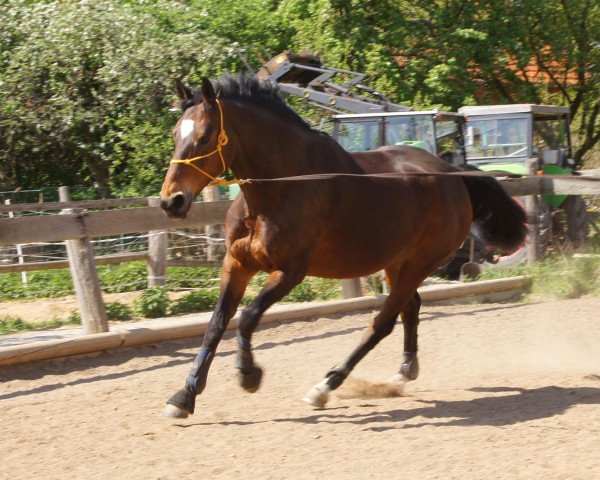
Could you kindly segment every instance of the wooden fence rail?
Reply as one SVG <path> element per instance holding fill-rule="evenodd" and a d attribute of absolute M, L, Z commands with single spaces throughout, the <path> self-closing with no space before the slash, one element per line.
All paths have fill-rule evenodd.
<path fill-rule="evenodd" d="M 82 201 L 67 201 L 49 202 L 22 204 L 6 205 L 0 206 L 0 213 L 15 212 L 36 212 L 58 210 L 62 210 L 70 208 L 83 209 L 96 209 L 117 208 L 139 206 L 149 206 L 151 199 L 156 197 L 142 197 L 140 198 L 109 199 Z"/>
<path fill-rule="evenodd" d="M 27 263 L 18 264 L 16 263 L 12 264 L 0 265 L 0 274 L 33 271 L 69 268 L 69 260 L 55 260 L 53 261 L 47 261 Z M 139 260 L 146 260 L 148 255 L 146 251 L 139 251 L 141 252 L 123 253 L 108 255 L 96 256 L 94 259 L 96 265 L 104 265 L 115 264 Z"/>
<path fill-rule="evenodd" d="M 75 208 L 73 213 L 62 215 L 32 216 L 9 218 L 0 218 L 0 245 L 11 245 L 41 242 L 53 242 L 71 239 L 90 238 L 156 230 L 167 230 L 221 224 L 232 201 L 214 201 L 194 204 L 188 217 L 183 220 L 167 218 L 163 211 L 157 206 L 153 206 L 101 211 L 77 211 L 87 205 L 100 205 L 92 202 L 53 202 L 53 208 Z M 568 177 L 537 176 L 515 179 L 500 179 L 501 183 L 510 195 L 516 196 L 555 194 L 600 195 L 600 176 L 586 177 Z M 154 196 L 140 202 L 147 205 Z M 17 206 L 2 206 L 3 210 L 13 208 Z M 46 204 L 27 204 L 37 206 Z M 139 205 L 138 199 L 133 200 Z"/>
<path fill-rule="evenodd" d="M 165 230 L 186 228 L 218 224 L 223 224 L 225 214 L 232 202 L 228 201 L 218 201 L 194 204 L 189 215 L 185 220 L 169 219 L 159 207 L 144 207 L 114 210 L 83 212 L 75 212 L 62 215 L 40 216 L 30 216 L 0 219 L 0 245 L 10 245 L 40 242 L 54 242 L 66 240 L 99 237 L 157 230 Z"/>
<path fill-rule="evenodd" d="M 168 230 L 222 224 L 232 201 L 214 201 L 194 204 L 187 218 L 183 220 L 168 218 L 157 204 L 155 197 L 141 199 L 107 200 L 78 202 L 66 201 L 41 204 L 26 204 L 0 207 L 0 212 L 34 211 L 64 209 L 73 209 L 60 215 L 28 216 L 9 218 L 0 218 L 0 246 L 35 243 L 40 242 L 79 241 L 76 245 L 86 245 L 90 238 L 142 232 L 160 232 Z M 536 176 L 514 179 L 500 179 L 501 183 L 510 195 L 523 196 L 547 194 L 600 195 L 600 176 Z M 153 278 L 152 285 L 164 285 L 164 265 L 159 259 L 165 255 L 164 236 L 151 234 L 150 238 L 163 238 L 160 242 L 149 246 L 149 252 L 139 252 L 120 257 L 116 255 L 94 259 L 90 249 L 79 257 L 88 270 L 95 272 L 94 263 L 111 263 L 140 257 L 149 259 L 149 278 Z M 0 273 L 11 271 L 27 271 L 29 267 L 22 269 L 15 265 L 0 266 Z M 83 209 L 124 207 L 137 206 L 118 210 L 88 211 Z M 51 268 L 60 262 L 42 262 L 43 268 Z M 68 265 L 74 266 L 70 257 Z M 74 269 L 74 276 L 79 275 Z"/>

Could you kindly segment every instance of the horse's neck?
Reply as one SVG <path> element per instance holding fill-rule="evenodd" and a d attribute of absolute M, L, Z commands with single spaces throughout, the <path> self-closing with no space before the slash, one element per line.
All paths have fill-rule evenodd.
<path fill-rule="evenodd" d="M 245 108 L 246 117 L 235 117 L 241 120 L 231 122 L 236 134 L 236 154 L 231 168 L 237 178 L 276 178 L 323 173 L 361 173 L 362 170 L 351 156 L 347 153 L 333 140 L 316 132 L 308 130 L 301 125 L 284 121 L 269 111 L 261 111 L 259 107 L 253 107 L 253 111 L 256 117 L 252 119 Z"/>

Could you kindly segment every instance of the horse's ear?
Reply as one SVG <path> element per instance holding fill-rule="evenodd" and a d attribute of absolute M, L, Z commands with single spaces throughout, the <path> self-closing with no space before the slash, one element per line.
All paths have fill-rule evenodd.
<path fill-rule="evenodd" d="M 202 99 L 206 102 L 208 106 L 212 106 L 216 100 L 216 94 L 213 86 L 210 80 L 206 77 L 202 77 L 201 90 L 202 95 Z"/>
<path fill-rule="evenodd" d="M 176 79 L 176 89 L 178 97 L 183 101 L 187 101 L 192 100 L 193 96 L 191 89 L 184 85 L 182 81 L 180 79 Z"/>

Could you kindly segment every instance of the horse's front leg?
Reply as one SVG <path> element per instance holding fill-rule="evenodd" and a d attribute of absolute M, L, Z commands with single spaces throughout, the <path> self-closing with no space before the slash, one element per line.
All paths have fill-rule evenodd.
<path fill-rule="evenodd" d="M 203 340 L 201 348 L 187 377 L 185 386 L 168 400 L 164 415 L 175 418 L 185 418 L 194 412 L 196 396 L 204 390 L 209 369 L 219 343 L 231 318 L 235 314 L 249 281 L 255 273 L 242 265 L 234 258 L 227 254 L 224 260 L 221 278 L 221 292 Z"/>
<path fill-rule="evenodd" d="M 239 371 L 239 379 L 241 387 L 252 393 L 258 390 L 262 377 L 262 369 L 255 364 L 251 347 L 251 337 L 265 311 L 272 305 L 281 299 L 305 278 L 305 271 L 283 271 L 279 270 L 271 273 L 267 282 L 259 294 L 241 313 L 237 328 L 238 353 L 236 366 Z"/>

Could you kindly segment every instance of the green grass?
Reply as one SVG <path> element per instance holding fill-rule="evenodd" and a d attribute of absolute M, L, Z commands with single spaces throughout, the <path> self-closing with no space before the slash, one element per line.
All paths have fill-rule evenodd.
<path fill-rule="evenodd" d="M 532 280 L 531 293 L 558 299 L 577 298 L 584 295 L 600 295 L 600 258 L 570 258 L 557 255 L 550 255 L 543 260 L 530 265 L 521 265 L 510 268 L 491 268 L 483 272 L 479 279 L 484 280 L 524 275 Z"/>
<path fill-rule="evenodd" d="M 77 324 L 81 324 L 81 320 L 78 314 L 73 312 L 66 320 L 55 318 L 40 322 L 26 322 L 17 316 L 5 316 L 0 318 L 0 335 L 15 333 L 26 331 L 44 330 L 45 329 L 57 328 L 66 325 Z"/>
<path fill-rule="evenodd" d="M 18 300 L 40 298 L 51 298 L 75 294 L 69 269 L 57 269 L 44 271 L 28 272 L 28 283 L 23 286 L 20 273 L 12 273 L 0 274 L 0 301 Z M 101 265 L 97 267 L 99 279 L 103 291 L 110 293 L 118 293 L 142 290 L 147 288 L 147 267 L 145 262 L 137 261 L 116 265 Z M 214 279 L 218 279 L 220 275 L 220 268 L 195 268 L 167 267 L 168 288 L 195 288 L 218 284 Z"/>

